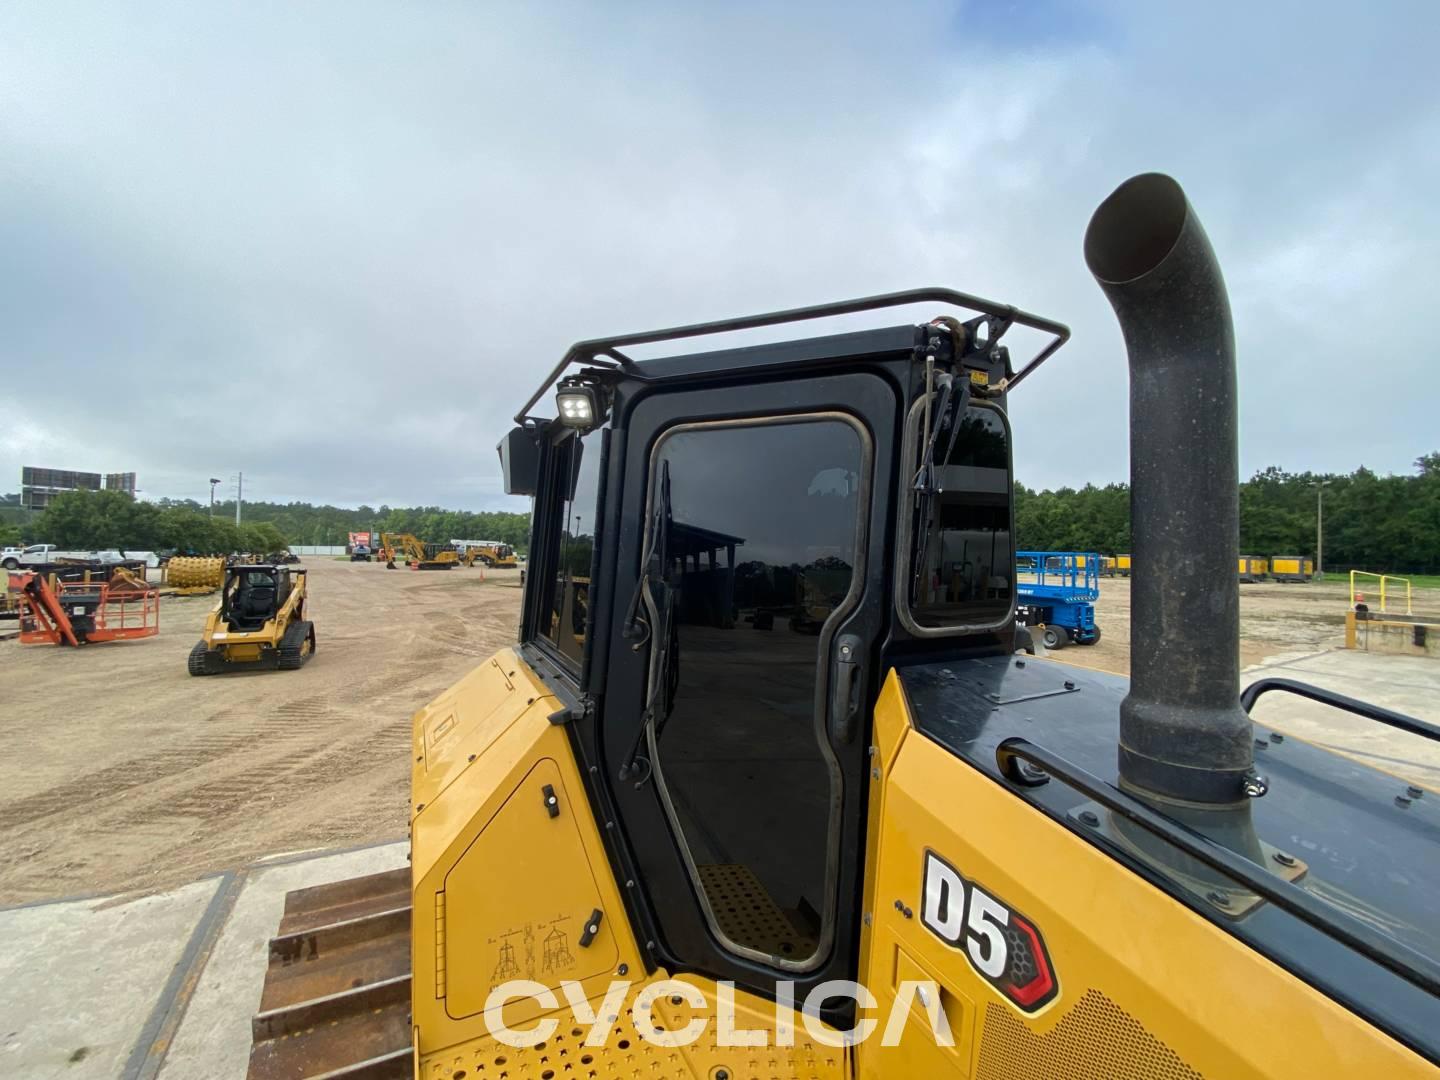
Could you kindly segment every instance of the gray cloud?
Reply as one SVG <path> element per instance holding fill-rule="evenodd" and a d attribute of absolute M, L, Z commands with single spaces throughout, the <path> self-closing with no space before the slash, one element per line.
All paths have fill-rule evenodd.
<path fill-rule="evenodd" d="M 205 478 L 244 470 L 255 498 L 503 506 L 493 448 L 509 417 L 569 341 L 582 337 L 929 283 L 952 284 L 1071 322 L 1075 340 L 1012 400 L 1021 477 L 1041 487 L 1125 478 L 1126 391 L 1119 333 L 1080 259 L 1080 236 L 1092 206 L 1130 172 L 1164 168 L 1185 182 L 1226 266 L 1241 345 L 1242 467 L 1408 470 L 1411 458 L 1440 444 L 1425 290 L 1440 222 L 1430 194 L 1440 179 L 1440 102 L 1424 91 L 1440 13 L 1425 3 L 1384 5 L 1358 20 L 1352 5 L 960 4 L 956 5 L 316 5 L 7 5 L 0 13 L 0 390 L 0 490 L 14 489 L 21 464 L 137 471 L 148 494 L 205 498 Z"/>

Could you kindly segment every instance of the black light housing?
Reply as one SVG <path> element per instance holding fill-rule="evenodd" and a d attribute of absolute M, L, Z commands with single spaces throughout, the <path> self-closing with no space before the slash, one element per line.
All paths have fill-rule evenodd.
<path fill-rule="evenodd" d="M 556 392 L 557 416 L 562 425 L 584 431 L 591 430 L 603 421 L 603 400 L 595 387 L 577 378 L 572 378 L 561 381 Z"/>

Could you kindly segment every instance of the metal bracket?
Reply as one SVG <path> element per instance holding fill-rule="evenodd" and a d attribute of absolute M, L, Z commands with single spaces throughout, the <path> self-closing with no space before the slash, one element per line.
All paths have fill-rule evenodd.
<path fill-rule="evenodd" d="M 1173 862 L 1157 859 L 1154 853 L 1135 843 L 1132 837 L 1116 825 L 1114 818 L 1105 807 L 1097 803 L 1089 802 L 1078 805 L 1066 815 L 1086 833 L 1103 837 L 1139 861 L 1151 867 L 1226 918 L 1239 919 L 1249 914 L 1266 901 L 1259 894 L 1237 887 L 1237 882 L 1217 873 L 1210 876 L 1204 874 L 1205 867 L 1192 860 L 1196 873 L 1181 869 Z M 1290 854 L 1260 839 L 1259 844 L 1265 858 L 1261 869 L 1292 884 L 1308 873 L 1308 864 Z"/>

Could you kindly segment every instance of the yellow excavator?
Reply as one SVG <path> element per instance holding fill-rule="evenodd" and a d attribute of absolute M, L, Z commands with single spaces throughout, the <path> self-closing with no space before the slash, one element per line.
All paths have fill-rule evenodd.
<path fill-rule="evenodd" d="M 1440 796 L 1251 720 L 1259 695 L 1295 694 L 1434 741 L 1436 726 L 1289 680 L 1265 679 L 1239 693 L 1236 372 L 1228 298 L 1208 240 L 1178 184 L 1153 173 L 1126 181 L 1094 213 L 1084 240 L 1086 262 L 1116 312 L 1129 351 L 1134 556 L 1130 679 L 1017 653 L 1010 397 L 1069 336 L 1064 325 L 1010 306 L 940 287 L 576 343 L 522 409 L 499 448 L 508 492 L 535 498 L 521 636 L 413 717 L 409 868 L 290 894 L 254 1027 L 250 1077 L 422 1077 L 428 1080 L 805 1077 L 1164 1080 L 1434 1075 L 1440 1047 Z M 845 333 L 637 360 L 637 347 L 849 315 Z M 918 305 L 942 316 L 855 329 L 855 315 Z M 773 617 L 802 599 L 798 631 Z M 1009 340 L 1029 338 L 1025 363 L 1012 363 Z M 554 386 L 554 417 L 532 412 Z"/>
<path fill-rule="evenodd" d="M 460 559 L 459 554 L 450 546 L 423 542 L 411 534 L 397 534 L 381 533 L 381 544 L 378 554 L 388 569 L 396 569 L 397 558 L 412 570 L 448 570 L 457 565 Z"/>
<path fill-rule="evenodd" d="M 477 561 L 487 568 L 512 569 L 518 567 L 518 557 L 513 547 L 502 542 L 494 541 L 466 543 L 463 552 L 460 556 L 461 562 L 467 567 L 472 567 Z"/>

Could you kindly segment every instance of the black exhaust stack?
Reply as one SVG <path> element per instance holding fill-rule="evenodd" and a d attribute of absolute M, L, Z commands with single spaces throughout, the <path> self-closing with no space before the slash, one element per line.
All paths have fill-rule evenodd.
<path fill-rule="evenodd" d="M 1210 243 L 1179 185 L 1168 176 L 1151 172 L 1128 179 L 1099 206 L 1088 225 L 1084 247 L 1086 263 L 1112 305 L 1126 340 L 1130 372 L 1131 489 L 1132 538 L 1131 687 L 1120 712 L 1119 768 L 1122 785 L 1148 797 L 1218 809 L 1246 804 L 1246 787 L 1253 760 L 1253 725 L 1239 704 L 1238 465 L 1234 335 L 1226 289 Z"/>

